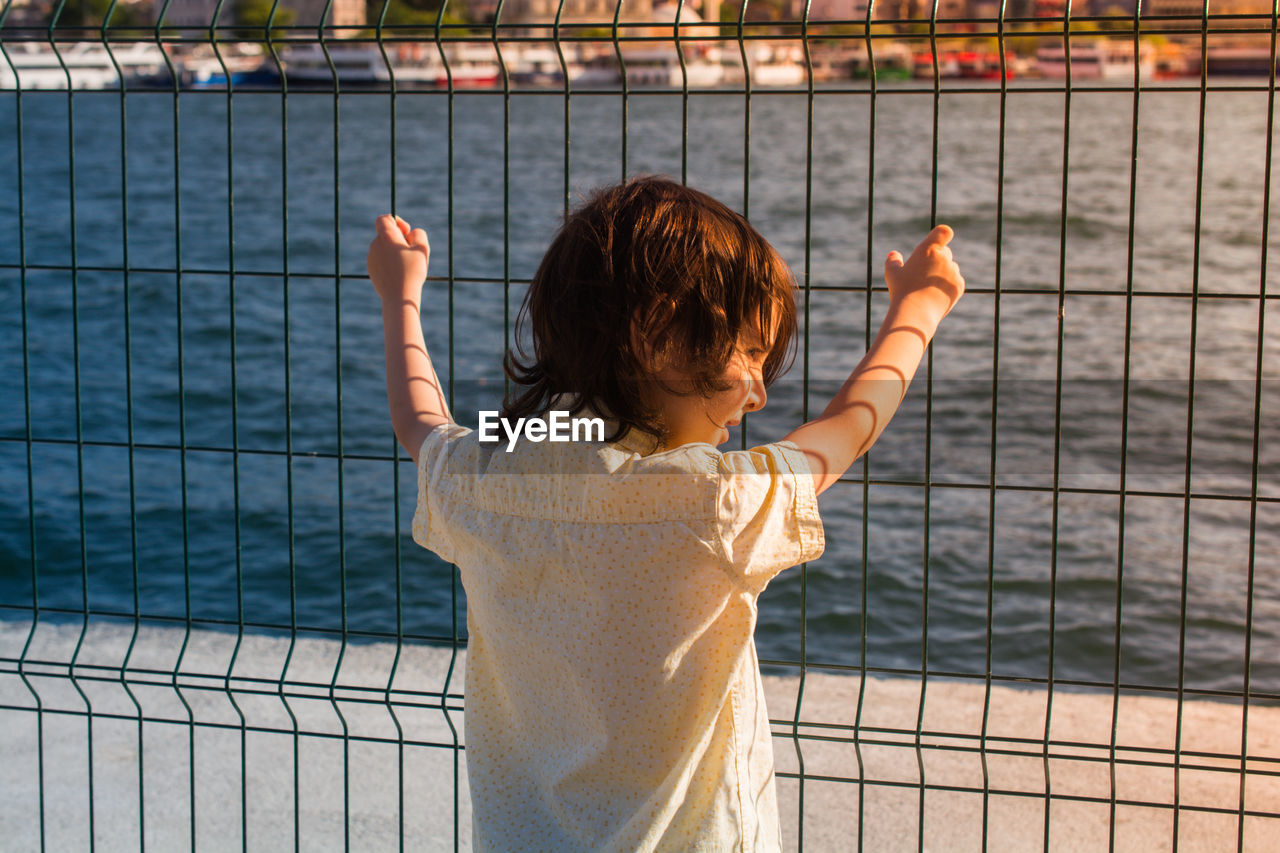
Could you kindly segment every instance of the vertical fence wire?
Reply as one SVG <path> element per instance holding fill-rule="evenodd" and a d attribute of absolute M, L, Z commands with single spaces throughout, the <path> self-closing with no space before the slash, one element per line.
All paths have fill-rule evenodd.
<path fill-rule="evenodd" d="M 1134 8 L 1133 27 L 1134 72 L 1130 150 L 1128 217 L 1128 234 L 1126 250 L 1124 341 L 1121 387 L 1120 444 L 1117 494 L 1117 529 L 1113 647 L 1111 721 L 1108 748 L 1109 821 L 1108 836 L 1108 852 L 1114 853 L 1116 846 L 1116 814 L 1118 794 L 1116 757 L 1119 738 L 1120 694 L 1124 589 L 1124 555 L 1126 539 L 1130 414 L 1130 384 L 1132 376 L 1132 353 L 1135 255 L 1135 236 L 1137 220 L 1137 187 L 1140 92 L 1139 36 L 1142 6 L 1139 0 Z"/>
<path fill-rule="evenodd" d="M 121 249 L 122 253 L 121 296 L 125 386 L 124 390 L 129 491 L 129 546 L 133 616 L 130 638 L 120 666 L 120 684 L 132 704 L 137 717 L 136 739 L 137 763 L 138 829 L 139 851 L 146 852 L 146 789 L 144 767 L 145 753 L 144 744 L 143 709 L 129 683 L 128 669 L 141 629 L 141 615 L 137 512 L 137 482 L 134 435 L 130 277 L 128 179 L 127 87 L 121 85 L 119 103 L 121 223 Z M 104 19 L 100 35 L 117 75 L 124 79 L 123 70 L 107 42 L 107 28 L 119 0 L 112 0 Z"/>
<path fill-rule="evenodd" d="M 570 67 L 565 55 L 561 33 L 561 29 L 566 0 L 558 0 L 552 31 L 556 55 L 562 77 L 563 95 L 563 131 L 562 164 L 563 178 L 562 201 L 562 213 L 567 216 L 570 210 L 571 196 L 570 149 L 571 141 L 571 108 L 572 86 Z M 504 391 L 508 386 L 504 371 Z"/>
<path fill-rule="evenodd" d="M 445 11 L 449 3 L 444 0 L 438 9 L 434 27 L 434 37 L 445 75 L 447 103 L 447 217 L 448 261 L 447 283 L 448 337 L 448 406 L 450 411 L 455 411 L 455 296 L 456 274 L 455 245 L 455 186 L 454 177 L 455 155 L 455 83 L 449 58 L 444 48 L 442 33 Z M 462 747 L 457 729 L 448 706 L 449 689 L 456 667 L 461 640 L 458 619 L 459 604 L 457 567 L 452 565 L 450 572 L 451 651 L 449 663 L 440 692 L 440 707 L 452 740 L 452 763 L 453 783 L 452 798 L 454 851 L 460 849 L 461 838 L 460 815 L 460 754 Z"/>
<path fill-rule="evenodd" d="M 397 850 L 401 853 L 405 850 L 405 733 L 392 696 L 404 649 L 404 606 L 402 528 L 400 515 L 401 493 L 400 465 L 402 457 L 398 440 L 393 431 L 389 438 L 391 458 L 393 546 L 395 597 L 395 650 L 383 694 L 383 701 L 396 733 L 397 781 L 396 826 Z M 398 176 L 398 88 L 395 70 L 387 54 L 383 31 L 391 0 L 383 0 L 375 26 L 375 38 L 378 50 L 389 79 L 388 109 L 389 113 L 388 156 L 389 180 L 389 211 L 398 216 L 397 192 Z"/>
<path fill-rule="evenodd" d="M 744 24 L 750 0 L 742 0 L 736 24 L 736 45 L 743 72 L 743 179 L 742 183 L 743 201 L 743 216 L 749 220 L 751 215 L 751 198 L 750 193 L 751 177 L 751 145 L 752 83 L 749 64 L 745 47 Z M 744 425 L 743 448 L 745 450 L 745 427 Z"/>
<path fill-rule="evenodd" d="M 933 385 L 934 373 L 933 346 L 927 345 L 925 357 L 925 401 L 923 485 L 921 584 L 920 686 L 913 739 L 918 777 L 917 823 L 916 827 L 917 849 L 923 853 L 927 786 L 922 737 L 927 699 L 929 668 L 929 634 L 931 529 L 933 440 Z M 932 65 L 932 85 L 930 208 L 929 224 L 931 229 L 938 225 L 939 141 L 940 133 L 941 75 L 938 36 L 938 16 L 940 0 L 932 0 L 928 24 L 929 42 Z"/>
<path fill-rule="evenodd" d="M 1057 308 L 1055 358 L 1054 403 L 1049 569 L 1049 610 L 1047 632 L 1047 684 L 1042 758 L 1044 779 L 1043 848 L 1049 850 L 1053 799 L 1053 780 L 1049 745 L 1052 737 L 1056 676 L 1060 506 L 1061 500 L 1061 463 L 1063 372 L 1066 329 L 1065 322 L 1067 284 L 1067 249 L 1072 99 L 1071 0 L 1067 0 L 1063 18 L 1062 33 L 1066 74 L 1063 98 L 1063 136 L 1059 230 Z"/>
<path fill-rule="evenodd" d="M 870 549 L 870 516 L 871 452 L 869 448 L 862 456 L 860 481 L 862 510 L 860 526 L 861 544 L 859 556 L 862 572 L 859 600 L 858 691 L 853 724 L 854 753 L 857 770 L 857 852 L 864 850 L 867 777 L 860 734 L 866 702 L 869 628 L 869 590 L 871 574 Z M 864 350 L 870 349 L 872 338 L 874 264 L 875 182 L 876 158 L 876 126 L 878 95 L 878 71 L 872 34 L 876 0 L 869 0 L 863 30 L 868 69 L 867 194 L 863 328 Z"/>
<path fill-rule="evenodd" d="M 502 47 L 498 37 L 501 18 L 506 0 L 498 0 L 491 31 L 493 47 L 498 60 L 502 90 L 502 149 L 503 191 L 502 228 L 503 239 L 502 262 L 503 266 L 502 279 L 503 312 L 502 329 L 503 348 L 497 355 L 501 360 L 512 338 L 510 308 L 511 282 L 512 277 L 511 266 L 511 99 L 512 95 L 510 71 L 502 52 Z M 504 374 L 504 390 L 509 386 Z"/>
<path fill-rule="evenodd" d="M 989 846 L 991 779 L 988 761 L 988 739 L 990 730 L 993 675 L 994 615 L 996 548 L 998 429 L 1000 392 L 999 383 L 1003 257 L 1004 253 L 1004 228 L 1009 67 L 1005 39 L 1005 18 L 1008 0 L 1000 0 L 997 47 L 1000 65 L 999 109 L 997 145 L 996 210 L 992 306 L 990 443 L 988 467 L 987 541 L 983 691 L 983 702 L 979 741 L 979 755 L 982 777 L 981 849 L 985 851 Z"/>
<path fill-rule="evenodd" d="M 171 104 L 171 139 L 174 239 L 173 243 L 177 398 L 178 406 L 178 444 L 183 580 L 183 636 L 171 676 L 171 686 L 186 713 L 187 741 L 187 762 L 188 832 L 192 853 L 198 848 L 197 822 L 195 713 L 180 683 L 180 676 L 193 631 L 191 567 L 191 548 L 186 415 L 185 352 L 183 305 L 184 299 L 184 279 L 182 227 L 181 112 L 181 91 L 178 74 L 171 61 L 165 58 L 172 77 Z M 166 0 L 156 18 L 155 36 L 158 42 L 161 32 L 161 25 L 171 0 Z"/>
<path fill-rule="evenodd" d="M 622 50 L 619 30 L 622 10 L 624 3 L 620 0 L 615 7 L 611 30 L 612 43 L 620 74 L 621 122 L 620 180 L 625 181 L 629 176 L 628 165 L 629 118 L 630 98 L 630 86 L 627 62 Z"/>
<path fill-rule="evenodd" d="M 1177 664 L 1177 705 L 1173 753 L 1173 799 L 1172 838 L 1176 847 L 1180 825 L 1182 796 L 1182 754 L 1186 676 L 1187 619 L 1190 571 L 1194 419 L 1195 409 L 1198 315 L 1200 292 L 1201 241 L 1203 219 L 1205 147 L 1208 70 L 1208 28 L 1209 0 L 1204 0 L 1201 30 L 1201 81 L 1198 120 L 1194 231 L 1192 249 L 1192 285 L 1190 299 L 1190 316 L 1184 482 L 1179 604 L 1179 634 Z"/>
<path fill-rule="evenodd" d="M 285 461 L 286 512 L 289 592 L 289 639 L 277 683 L 277 695 L 290 721 L 292 834 L 295 853 L 301 849 L 300 765 L 301 727 L 285 687 L 297 647 L 299 625 L 296 538 L 297 522 L 295 506 L 295 488 L 291 328 L 292 322 L 291 297 L 291 270 L 288 159 L 289 133 L 288 108 L 289 86 L 273 36 L 273 27 L 282 0 L 273 0 L 264 28 L 264 38 L 273 64 L 280 74 L 280 102 L 281 256 L 282 330 Z"/>
<path fill-rule="evenodd" d="M 1245 838 L 1246 788 L 1248 778 L 1250 697 L 1252 682 L 1254 615 L 1254 601 L 1256 589 L 1259 476 L 1261 437 L 1266 308 L 1270 228 L 1272 167 L 1273 163 L 1276 78 L 1276 65 L 1273 61 L 1268 78 L 1266 136 L 1264 164 L 1261 241 L 1254 387 L 1249 506 L 1249 537 L 1247 562 L 1241 712 L 1240 762 L 1237 822 L 1237 851 L 1244 851 Z M 1280 29 L 1280 0 L 1273 0 L 1271 18 L 1270 51 L 1272 58 L 1277 55 L 1277 36 Z"/>
<path fill-rule="evenodd" d="M 53 26 L 51 22 L 48 29 L 49 41 L 66 82 L 67 136 L 69 203 L 68 219 L 71 301 L 70 305 L 75 438 L 78 534 L 78 556 L 80 572 L 80 590 L 83 607 L 80 631 L 68 664 L 69 681 L 85 706 L 86 724 L 86 766 L 88 806 L 88 848 L 92 853 L 96 845 L 95 819 L 96 813 L 94 763 L 94 714 L 92 702 L 82 687 L 76 669 L 89 627 L 89 610 L 88 559 L 84 478 L 84 435 L 81 375 L 79 311 L 80 280 L 77 213 L 75 129 L 75 105 L 71 72 L 57 44 L 53 42 Z M 65 6 L 65 0 L 59 0 L 58 12 Z"/>
<path fill-rule="evenodd" d="M 232 514 L 236 605 L 236 640 L 223 677 L 223 690 L 239 722 L 240 818 L 241 848 L 248 850 L 248 826 L 247 719 L 235 695 L 231 683 L 244 639 L 245 622 L 241 514 L 241 482 L 238 396 L 237 307 L 237 269 L 235 245 L 235 174 L 234 113 L 232 76 L 216 38 L 216 28 L 225 0 L 218 0 L 211 16 L 208 38 L 213 48 L 215 58 L 227 83 L 225 102 L 225 122 L 227 209 L 228 311 L 232 484 Z M 126 87 L 121 85 L 122 98 Z"/>
<path fill-rule="evenodd" d="M 44 853 L 47 841 L 44 724 L 46 715 L 42 696 L 32 683 L 27 673 L 27 663 L 40 622 L 41 612 L 36 522 L 34 446 L 31 412 L 30 338 L 27 289 L 26 202 L 24 171 L 24 132 L 22 88 L 15 85 L 14 102 L 14 144 L 16 156 L 15 197 L 18 220 L 17 249 L 20 321 L 22 349 L 23 436 L 25 444 L 27 519 L 27 541 L 30 557 L 31 601 L 31 623 L 18 656 L 17 669 L 19 677 L 35 704 L 35 709 L 38 824 L 40 851 Z M 4 44 L 0 41 L 0 53 L 17 83 L 18 70 Z M 4 26 L 14 8 L 14 0 L 8 0 L 0 13 L 0 27 Z"/>
<path fill-rule="evenodd" d="M 332 9 L 334 0 L 325 0 L 316 33 L 316 39 L 324 55 L 332 81 L 333 210 L 334 234 L 333 263 L 334 335 L 336 462 L 336 491 L 338 514 L 337 524 L 340 622 L 341 626 L 340 645 L 328 688 L 328 699 L 342 730 L 343 787 L 343 827 L 344 849 L 351 849 L 350 768 L 350 733 L 349 724 L 336 697 L 338 679 L 347 652 L 349 633 L 348 619 L 345 472 L 343 397 L 341 228 L 342 203 L 341 180 L 341 96 L 344 90 L 325 32 L 325 23 Z"/>
<path fill-rule="evenodd" d="M 689 124 L 689 73 L 680 34 L 680 19 L 685 5 L 683 0 L 677 0 L 672 27 L 672 37 L 676 58 L 680 73 L 681 125 L 680 169 L 680 180 L 682 184 L 688 184 Z"/>
<path fill-rule="evenodd" d="M 806 81 L 806 136 L 804 206 L 803 307 L 805 332 L 803 340 L 801 420 L 808 421 L 811 365 L 810 344 L 812 292 L 812 223 L 814 169 L 813 150 L 815 115 L 815 95 L 813 65 L 808 38 L 808 28 L 811 0 L 805 0 L 802 12 L 801 33 L 804 50 Z M 808 669 L 808 564 L 800 564 L 800 585 L 798 682 L 792 721 L 792 740 L 798 767 L 797 826 L 798 845 L 803 849 L 804 839 L 805 790 L 806 784 L 805 759 L 799 733 Z M 751 68 L 744 68 L 744 74 L 749 77 Z"/>
<path fill-rule="evenodd" d="M 751 71 L 745 47 L 744 26 L 749 0 L 742 0 L 738 13 L 735 38 L 738 59 L 741 63 L 743 74 L 743 172 L 742 191 L 743 195 L 742 210 L 743 217 L 750 221 L 751 119 L 752 82 Z M 742 417 L 739 449 L 746 450 L 749 446 L 748 434 L 751 424 L 750 413 L 744 412 Z M 719 31 L 723 34 L 723 28 Z"/>

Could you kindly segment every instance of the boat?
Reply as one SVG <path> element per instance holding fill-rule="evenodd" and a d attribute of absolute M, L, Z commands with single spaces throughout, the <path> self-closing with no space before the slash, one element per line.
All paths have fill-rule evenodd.
<path fill-rule="evenodd" d="M 1206 74 L 1215 75 L 1240 76 L 1261 76 L 1270 75 L 1278 60 L 1269 47 L 1230 46 L 1212 46 L 1208 48 L 1206 64 Z M 1192 70 L 1198 75 L 1200 64 L 1197 58 Z"/>
<path fill-rule="evenodd" d="M 915 54 L 913 61 L 913 76 L 918 79 L 933 79 L 936 73 L 939 78 L 957 78 L 962 76 L 960 63 L 957 54 L 953 52 L 944 53 L 938 56 L 935 64 L 935 55 L 931 52 Z"/>
<path fill-rule="evenodd" d="M 1135 61 L 1132 41 L 1123 39 L 1092 39 L 1072 42 L 1070 54 L 1071 79 L 1132 80 L 1135 72 Z M 1036 53 L 1037 68 L 1042 76 L 1053 79 L 1065 79 L 1067 75 L 1067 60 L 1065 48 L 1060 45 L 1044 45 Z M 1137 69 L 1140 79 L 1153 79 L 1156 71 L 1155 50 L 1149 43 L 1141 41 L 1137 61 Z"/>
<path fill-rule="evenodd" d="M 1190 48 L 1175 42 L 1167 42 L 1156 47 L 1155 58 L 1155 73 L 1156 79 L 1172 79 L 1187 76 L 1199 76 L 1200 68 L 1200 52 L 1198 47 Z"/>
<path fill-rule="evenodd" d="M 62 43 L 34 42 L 6 42 L 2 45 L 7 61 L 0 60 L 0 90 L 98 90 L 119 88 L 122 80 L 132 76 L 158 73 L 166 67 L 164 54 L 155 42 L 142 42 L 111 44 L 88 42 Z"/>
<path fill-rule="evenodd" d="M 913 65 L 913 56 L 908 46 L 900 42 L 892 41 L 885 44 L 875 46 L 874 53 L 875 76 L 878 81 L 904 80 L 912 77 Z M 871 76 L 872 55 L 867 50 L 865 45 L 860 44 L 853 50 L 849 63 L 850 75 L 856 79 L 865 79 Z"/>
<path fill-rule="evenodd" d="M 226 89 L 229 83 L 233 90 L 257 90 L 278 91 L 280 87 L 280 74 L 272 60 L 263 60 L 251 67 L 236 69 L 200 69 L 193 73 L 189 72 L 183 76 L 182 87 L 190 89 Z"/>
<path fill-rule="evenodd" d="M 335 83 L 354 86 L 389 85 L 391 78 L 388 61 L 377 46 L 356 45 L 348 46 L 343 45 L 323 46 L 317 42 L 287 46 L 278 53 L 288 84 L 306 86 L 331 86 Z"/>
<path fill-rule="evenodd" d="M 753 85 L 767 87 L 797 86 L 808 83 L 808 76 L 801 48 L 793 44 L 777 44 L 758 43 L 748 46 L 746 53 Z"/>
<path fill-rule="evenodd" d="M 243 43 L 220 46 L 216 51 L 211 44 L 198 45 L 173 57 L 181 89 L 226 89 L 228 84 L 233 88 L 278 90 L 280 82 L 279 68 L 273 59 L 264 56 L 260 47 L 254 44 Z M 166 67 L 157 74 L 136 78 L 128 82 L 131 88 L 171 89 L 173 85 L 172 76 Z"/>
<path fill-rule="evenodd" d="M 610 88 L 620 85 L 622 80 L 621 71 L 615 54 L 611 51 L 600 53 L 584 62 L 575 72 L 571 72 L 570 80 L 573 87 L 588 88 Z"/>
<path fill-rule="evenodd" d="M 627 83 L 632 86 L 643 87 L 706 88 L 720 85 L 724 79 L 724 69 L 721 63 L 712 61 L 695 50 L 686 51 L 683 65 L 674 45 L 663 45 L 657 47 L 634 50 L 623 50 L 622 57 Z"/>
<path fill-rule="evenodd" d="M 674 44 L 638 49 L 623 49 L 620 63 L 616 54 L 611 51 L 602 52 L 585 61 L 570 66 L 570 79 L 573 86 L 581 88 L 611 88 L 622 84 L 624 68 L 627 85 L 640 87 L 683 88 L 686 84 L 690 88 L 714 87 L 724 82 L 725 70 L 719 61 L 713 61 L 705 52 L 686 48 L 683 66 Z"/>
<path fill-rule="evenodd" d="M 446 45 L 443 60 L 440 49 L 435 42 L 419 42 L 400 46 L 392 57 L 392 69 L 397 85 L 433 88 L 487 88 L 496 85 L 502 77 L 502 69 L 492 46 L 483 44 L 462 44 Z"/>
<path fill-rule="evenodd" d="M 956 54 L 956 58 L 959 68 L 959 77 L 969 79 L 999 80 L 1003 75 L 1007 80 L 1016 77 L 1016 57 L 1010 52 L 1005 54 L 1005 60 L 1002 71 L 1001 57 L 999 53 L 989 52 L 964 51 Z"/>
<path fill-rule="evenodd" d="M 426 60 L 420 65 L 397 64 L 394 69 L 399 80 L 404 73 L 406 80 L 412 80 L 417 73 L 425 81 L 434 73 L 434 85 L 438 88 L 451 87 L 458 88 L 484 88 L 496 85 L 503 74 L 493 47 L 485 44 L 465 43 L 445 46 L 445 57 L 448 63 L 447 70 L 440 56 L 440 51 L 433 42 L 426 45 Z"/>
<path fill-rule="evenodd" d="M 561 86 L 564 82 L 566 68 L 571 80 L 583 70 L 582 65 L 574 60 L 571 52 L 565 56 L 562 64 L 561 56 L 554 50 L 542 46 L 518 47 L 511 49 L 504 49 L 503 56 L 506 61 L 510 77 L 513 83 L 530 86 Z"/>
<path fill-rule="evenodd" d="M 491 47 L 466 44 L 446 47 L 447 66 L 434 41 L 401 45 L 385 54 L 375 45 L 328 45 L 327 49 L 316 43 L 288 47 L 279 54 L 286 78 L 291 85 L 329 87 L 336 81 L 341 85 L 356 87 L 389 87 L 393 79 L 398 86 L 441 88 L 451 86 L 459 88 L 490 87 L 500 79 L 501 71 Z"/>

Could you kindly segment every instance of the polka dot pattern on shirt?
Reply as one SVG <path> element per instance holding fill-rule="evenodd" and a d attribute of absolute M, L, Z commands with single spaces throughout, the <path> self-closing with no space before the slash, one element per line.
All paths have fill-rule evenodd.
<path fill-rule="evenodd" d="M 517 443 L 514 452 L 479 442 L 474 431 L 449 423 L 432 431 L 421 448 L 413 539 L 459 567 L 467 596 L 466 751 L 474 814 L 473 843 L 477 850 L 617 851 L 776 850 L 780 844 L 769 728 L 753 639 L 757 597 L 776 572 L 818 556 L 825 544 L 811 478 L 803 454 L 787 442 L 725 453 L 700 443 L 654 454 L 652 437 L 634 432 L 618 443 Z"/>

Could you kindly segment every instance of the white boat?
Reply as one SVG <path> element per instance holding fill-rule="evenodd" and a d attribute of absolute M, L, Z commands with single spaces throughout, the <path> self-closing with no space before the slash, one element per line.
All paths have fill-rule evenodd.
<path fill-rule="evenodd" d="M 683 66 L 673 44 L 648 49 L 631 51 L 623 50 L 623 62 L 628 85 L 643 87 L 683 88 L 686 84 L 690 88 L 706 88 L 720 85 L 724 78 L 724 67 L 718 62 L 713 62 L 701 56 L 686 54 Z"/>
<path fill-rule="evenodd" d="M 562 67 L 560 55 L 554 50 L 539 46 L 522 46 L 518 44 L 509 48 L 504 46 L 503 53 L 511 79 L 515 83 L 529 85 L 563 85 L 566 68 L 571 79 L 582 72 L 582 65 L 572 59 L 573 53 L 567 50 Z"/>
<path fill-rule="evenodd" d="M 90 42 L 63 43 L 19 42 L 5 42 L 2 47 L 7 60 L 0 56 L 0 90 L 56 90 L 60 89 L 95 90 L 119 88 L 122 74 L 126 76 L 158 73 L 165 65 L 164 54 L 154 42 L 143 42 L 108 45 Z"/>
<path fill-rule="evenodd" d="M 451 85 L 462 88 L 491 86 L 498 81 L 501 71 L 492 48 L 485 45 L 448 45 L 445 49 L 447 68 L 434 41 L 389 47 L 386 57 L 376 45 L 328 45 L 328 56 L 321 45 L 312 43 L 288 48 L 281 52 L 281 62 L 289 82 L 304 85 L 332 85 L 336 76 L 339 84 L 355 86 L 389 86 L 393 77 L 398 85 L 443 87 Z"/>
<path fill-rule="evenodd" d="M 366 85 L 389 82 L 391 78 L 387 61 L 377 46 L 354 45 L 350 46 L 332 45 L 327 50 L 318 43 L 307 43 L 287 47 L 280 51 L 280 60 L 288 82 L 306 85 L 332 85 L 336 77 L 337 83 L 351 85 Z"/>
<path fill-rule="evenodd" d="M 1071 79 L 1132 80 L 1136 68 L 1132 41 L 1123 39 L 1091 39 L 1072 42 L 1070 54 Z M 1066 50 L 1060 45 L 1044 45 L 1036 52 L 1037 68 L 1043 77 L 1064 80 L 1067 76 Z M 1137 68 L 1140 79 L 1152 79 L 1155 75 L 1155 50 L 1148 42 L 1141 42 L 1138 55 Z"/>
<path fill-rule="evenodd" d="M 593 88 L 597 87 L 610 88 L 621 85 L 622 76 L 616 56 L 611 52 L 599 54 L 582 63 L 575 72 L 571 70 L 570 80 L 573 86 L 583 88 Z"/>
<path fill-rule="evenodd" d="M 474 88 L 489 87 L 498 84 L 502 75 L 502 69 L 497 60 L 497 55 L 492 45 L 469 43 L 446 45 L 444 49 L 447 70 L 435 43 L 426 43 L 423 62 L 417 65 L 401 62 L 395 65 L 397 80 L 420 80 L 424 83 L 430 81 L 437 87 Z"/>
<path fill-rule="evenodd" d="M 809 78 L 803 60 L 803 53 L 800 47 L 793 45 L 780 45 L 757 44 L 748 48 L 747 57 L 753 85 L 765 87 L 776 86 L 794 86 L 806 84 Z"/>
<path fill-rule="evenodd" d="M 278 68 L 273 60 L 265 55 L 258 45 L 247 43 L 222 44 L 216 49 L 211 44 L 199 44 L 174 56 L 174 63 L 179 73 L 180 87 L 185 88 L 226 88 L 230 76 L 232 86 L 246 85 L 271 88 L 279 88 Z M 158 89 L 172 88 L 172 77 L 165 72 L 153 79 L 139 81 L 145 85 L 149 83 Z"/>
<path fill-rule="evenodd" d="M 1213 75 L 1269 75 L 1277 63 L 1277 58 L 1268 47 L 1252 47 L 1210 46 L 1207 53 L 1207 73 Z M 1183 72 L 1199 77 L 1201 64 L 1197 49 L 1194 55 L 1181 63 Z"/>

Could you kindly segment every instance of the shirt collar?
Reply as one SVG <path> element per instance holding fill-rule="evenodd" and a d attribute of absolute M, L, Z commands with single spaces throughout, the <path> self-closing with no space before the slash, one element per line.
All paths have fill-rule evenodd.
<path fill-rule="evenodd" d="M 620 448 L 644 456 L 650 455 L 658 449 L 660 442 L 657 436 L 634 426 L 620 439 L 613 443 Z M 605 435 L 611 435 L 617 430 L 617 421 L 598 411 L 588 404 L 581 411 L 579 417 L 601 417 L 605 423 Z M 553 399 L 549 408 L 553 410 L 571 410 L 578 397 L 574 394 L 561 394 Z"/>

